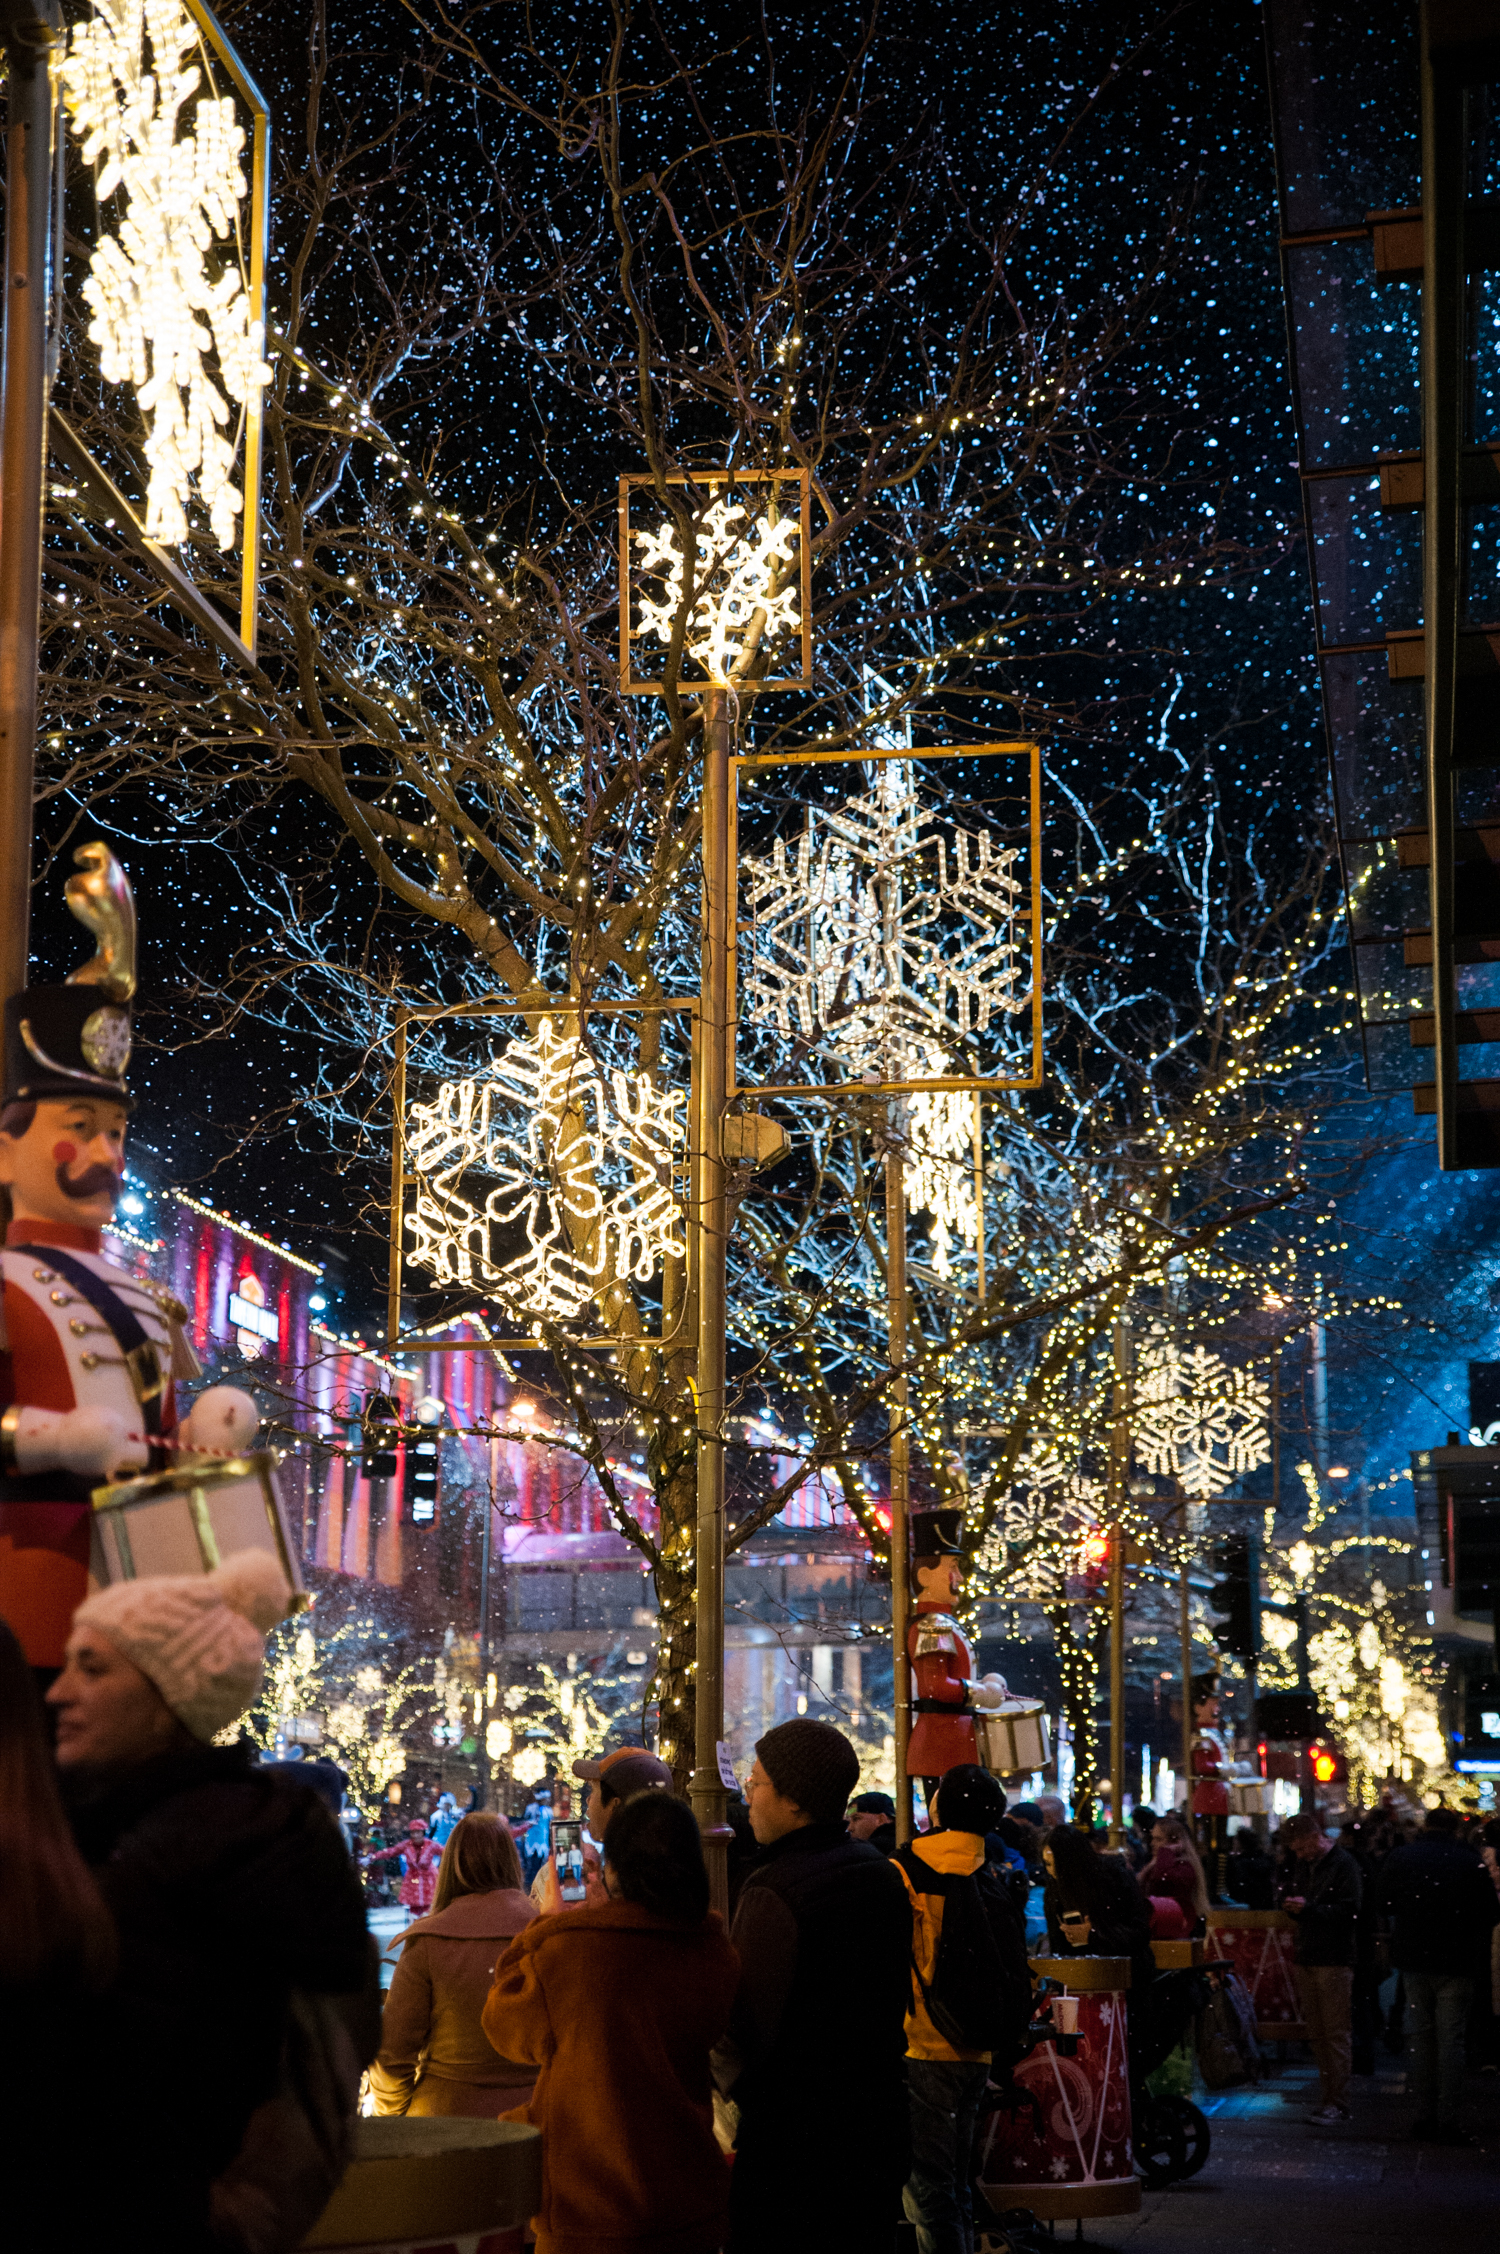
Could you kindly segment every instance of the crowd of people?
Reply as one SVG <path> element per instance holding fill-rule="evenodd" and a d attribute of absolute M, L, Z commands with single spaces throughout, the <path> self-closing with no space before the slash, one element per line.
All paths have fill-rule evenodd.
<path fill-rule="evenodd" d="M 1126 1855 L 1113 1855 L 1051 1795 L 1014 1805 L 984 1769 L 958 1766 L 939 1779 L 918 1837 L 898 1847 L 890 1797 L 860 1789 L 858 1754 L 831 1724 L 799 1717 L 763 1736 L 736 1816 L 728 1926 L 714 1913 L 699 1831 L 664 1762 L 640 1746 L 576 1764 L 591 1847 L 566 1900 L 553 1856 L 534 1854 L 536 1826 L 444 1801 L 366 1861 L 397 1866 L 409 1911 L 383 2011 L 362 1883 L 317 1764 L 262 1763 L 229 1736 L 261 1686 L 264 1640 L 290 1595 L 271 1562 L 246 1556 L 200 1578 L 122 1582 L 78 1609 L 47 1728 L 18 1645 L 0 1627 L 0 1973 L 14 2031 L 0 2073 L 10 2245 L 107 2245 L 126 2254 L 272 2254 L 300 2243 L 346 2166 L 355 2114 L 509 2117 L 542 2131 L 538 2254 L 795 2254 L 890 2241 L 903 2212 L 923 2254 L 972 2254 L 971 2151 L 987 2091 L 1004 2087 L 1035 2032 L 1027 1927 L 1040 1888 L 1047 1951 L 1128 1959 L 1132 2017 L 1155 1979 L 1154 1939 L 1203 1931 L 1211 1888 L 1192 1833 L 1178 1818 L 1138 1812 Z M 1215 1880 L 1293 1918 L 1296 1987 L 1321 2081 L 1313 2122 L 1344 2118 L 1350 2078 L 1377 2040 L 1409 2044 L 1415 2137 L 1459 2144 L 1465 2062 L 1500 2067 L 1500 1834 L 1437 1806 L 1417 1825 L 1387 1814 L 1330 1836 L 1313 1813 L 1291 1817 L 1271 1846 L 1240 1833 Z M 67 2165 L 80 2110 L 90 2117 L 90 2169 Z M 1397 1972 L 1397 2002 L 1382 2015 L 1381 1985 Z"/>

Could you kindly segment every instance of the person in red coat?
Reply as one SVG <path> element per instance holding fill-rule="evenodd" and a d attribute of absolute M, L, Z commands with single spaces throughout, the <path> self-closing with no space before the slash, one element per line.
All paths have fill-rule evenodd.
<path fill-rule="evenodd" d="M 961 1595 L 965 1562 L 961 1551 L 963 1516 L 956 1508 L 912 1514 L 914 1602 L 907 1641 L 914 1680 L 914 1722 L 908 1746 L 907 1773 L 922 1778 L 929 1802 L 941 1776 L 954 1767 L 980 1763 L 973 1714 L 998 1709 L 1009 1694 L 998 1674 L 975 1680 L 974 1652 L 953 1610 Z"/>

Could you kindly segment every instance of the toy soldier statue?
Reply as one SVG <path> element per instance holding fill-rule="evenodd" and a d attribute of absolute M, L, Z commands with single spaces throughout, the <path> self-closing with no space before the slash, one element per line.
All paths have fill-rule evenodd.
<path fill-rule="evenodd" d="M 997 1674 L 975 1680 L 973 1650 L 951 1609 L 961 1594 L 964 1568 L 962 1552 L 963 1513 L 952 1508 L 912 1513 L 912 1584 L 916 1595 L 908 1635 L 908 1654 L 914 1672 L 913 1726 L 908 1746 L 907 1773 L 922 1777 L 929 1803 L 940 1777 L 953 1767 L 978 1761 L 974 1712 L 995 1712 L 1007 1702 L 1007 1687 Z"/>
<path fill-rule="evenodd" d="M 122 1188 L 126 1124 L 132 1101 L 124 1078 L 132 1044 L 130 1001 L 135 989 L 135 909 L 129 883 L 104 844 L 80 847 L 65 893 L 70 910 L 95 934 L 99 952 L 62 985 L 29 986 L 4 1004 L 4 1094 L 0 1102 L 0 1182 L 6 1195 L 0 1340 L 0 1609 L 36 1669 L 60 1668 L 73 1610 L 88 1591 L 91 1548 L 91 1491 L 118 1474 L 165 1467 L 174 1441 L 218 1450 L 245 1444 L 257 1420 L 253 1401 L 241 1393 L 225 1424 L 225 1388 L 203 1403 L 216 1430 L 179 1435 L 173 1380 L 202 1374 L 182 1327 L 187 1311 L 160 1287 L 138 1281 L 103 1256 L 102 1237 Z"/>
<path fill-rule="evenodd" d="M 1193 1731 L 1191 1743 L 1192 1778 L 1191 1813 L 1212 1900 L 1217 1900 L 1222 1859 L 1227 1849 L 1230 1796 L 1227 1776 L 1232 1766 L 1232 1750 L 1219 1726 L 1220 1704 L 1218 1675 L 1210 1671 L 1191 1678 Z"/>

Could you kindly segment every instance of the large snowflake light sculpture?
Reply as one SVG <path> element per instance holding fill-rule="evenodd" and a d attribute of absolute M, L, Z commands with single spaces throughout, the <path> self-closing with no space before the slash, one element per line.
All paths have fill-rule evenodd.
<path fill-rule="evenodd" d="M 1250 1370 L 1232 1367 L 1199 1345 L 1185 1354 L 1168 1341 L 1158 1340 L 1144 1349 L 1135 1383 L 1133 1416 L 1136 1453 L 1151 1473 L 1176 1480 L 1185 1494 L 1201 1501 L 1220 1493 L 1237 1478 L 1270 1460 L 1269 1387 Z"/>
<path fill-rule="evenodd" d="M 75 27 L 62 73 L 66 104 L 89 163 L 97 167 L 98 205 L 120 192 L 124 206 L 113 231 L 101 231 L 83 287 L 105 380 L 134 384 L 146 427 L 144 450 L 149 469 L 144 531 L 155 541 L 178 546 L 188 539 L 187 503 L 196 486 L 221 549 L 233 549 L 244 499 L 234 481 L 237 414 L 270 379 L 261 324 L 252 318 L 236 247 L 238 213 L 248 189 L 242 159 L 246 138 L 232 98 L 216 99 L 193 53 L 202 35 L 178 0 L 97 0 L 94 13 Z"/>
<path fill-rule="evenodd" d="M 802 524 L 795 513 L 774 520 L 765 512 L 752 517 L 744 504 L 722 495 L 713 498 L 694 522 L 693 591 L 683 630 L 683 650 L 712 684 L 729 685 L 754 633 L 767 640 L 800 630 L 800 585 L 794 562 Z M 634 533 L 642 571 L 658 580 L 659 594 L 641 590 L 637 601 L 643 627 L 670 646 L 686 599 L 689 558 L 678 526 L 670 519 L 655 530 Z"/>
<path fill-rule="evenodd" d="M 882 761 L 874 788 L 829 807 L 813 806 L 791 852 L 779 837 L 766 858 L 742 857 L 739 870 L 751 941 L 743 987 L 760 1017 L 806 1055 L 836 1056 L 851 1074 L 886 1079 L 944 1075 L 922 1069 L 934 1045 L 945 1050 L 1026 1009 L 1025 894 L 1018 850 L 946 824 L 915 788 L 910 761 Z"/>
<path fill-rule="evenodd" d="M 1050 1602 L 1063 1594 L 1067 1580 L 1085 1570 L 1089 1538 L 1097 1536 L 1104 1499 L 1104 1485 L 1068 1467 L 1054 1449 L 1044 1445 L 1022 1457 L 1008 1486 L 995 1499 L 990 1529 L 976 1559 L 976 1574 L 986 1596 L 1007 1601 Z"/>
<path fill-rule="evenodd" d="M 442 1282 L 482 1287 L 516 1317 L 538 1320 L 575 1318 L 609 1282 L 649 1280 L 664 1257 L 682 1250 L 681 1209 L 674 1178 L 684 1141 L 681 1092 L 658 1092 L 649 1075 L 615 1069 L 605 1078 L 577 1035 L 542 1017 L 534 1035 L 511 1042 L 487 1076 L 444 1083 L 432 1102 L 413 1104 L 406 1151 L 418 1192 L 406 1225 L 412 1239 L 409 1257 Z M 493 1185 L 475 1202 L 481 1179 Z"/>

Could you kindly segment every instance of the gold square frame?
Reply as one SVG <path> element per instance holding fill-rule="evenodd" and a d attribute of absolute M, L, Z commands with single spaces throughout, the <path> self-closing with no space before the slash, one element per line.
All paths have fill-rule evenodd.
<path fill-rule="evenodd" d="M 49 414 L 49 441 L 80 479 L 82 494 L 101 523 L 113 519 L 113 528 L 163 583 L 174 606 L 191 618 L 224 652 L 248 670 L 257 671 L 264 411 L 264 390 L 258 386 L 246 404 L 239 626 L 237 632 L 166 547 L 149 538 L 139 515 L 67 420 L 54 407 Z M 266 271 L 269 241 L 269 166 L 270 108 L 206 0 L 180 0 L 252 119 L 251 178 L 248 221 L 239 247 L 247 268 L 247 291 L 251 320 L 260 324 L 264 352 L 270 344 L 266 329 Z M 219 91 L 209 73 L 207 93 Z"/>
<path fill-rule="evenodd" d="M 506 999 L 398 1010 L 392 1078 L 393 1122 L 386 1339 L 385 1352 L 497 1352 L 501 1354 L 550 1350 L 552 1342 L 543 1336 L 455 1339 L 421 1333 L 402 1334 L 400 1326 L 404 1248 L 404 1195 L 418 1178 L 406 1172 L 406 1081 L 409 1025 L 466 1017 L 554 1017 L 690 1015 L 692 1052 L 696 1060 L 699 1037 L 699 998 L 689 995 L 656 1002 L 603 1002 L 583 1004 L 566 998 L 523 1004 Z M 682 1310 L 672 1331 L 631 1340 L 629 1344 L 655 1351 L 675 1343 L 684 1330 L 692 1300 L 696 1228 L 684 1230 L 688 1275 Z M 622 1343 L 613 1333 L 567 1341 L 580 1350 L 598 1350 Z M 697 1203 L 696 1183 L 688 1204 Z"/>
<path fill-rule="evenodd" d="M 844 1081 L 782 1085 L 741 1082 L 735 1061 L 733 1036 L 737 1023 L 737 950 L 731 953 L 730 1062 L 728 1098 L 845 1100 L 851 1097 L 951 1091 L 1026 1092 L 1043 1086 L 1043 994 L 1040 746 L 1031 740 L 958 746 L 952 745 L 735 755 L 731 760 L 730 844 L 731 896 L 737 911 L 739 870 L 739 787 L 741 770 L 756 771 L 820 764 L 863 764 L 970 759 L 1026 759 L 1028 768 L 1029 839 L 1031 863 L 1030 905 L 1026 915 L 1032 934 L 1031 1058 L 1028 1075 L 952 1076 L 894 1081 Z"/>
<path fill-rule="evenodd" d="M 799 572 L 801 673 L 793 675 L 746 679 L 741 685 L 747 694 L 813 687 L 811 599 L 811 473 L 807 470 L 739 471 L 723 468 L 693 474 L 673 473 L 659 481 L 649 473 L 627 473 L 619 478 L 619 685 L 622 695 L 664 695 L 673 685 L 679 694 L 695 695 L 722 685 L 705 680 L 643 680 L 635 674 L 632 658 L 630 543 L 631 539 L 630 508 L 632 494 L 640 489 L 657 490 L 659 482 L 668 486 L 713 492 L 726 486 L 767 487 L 776 493 L 785 485 L 796 485 L 799 497 Z"/>

